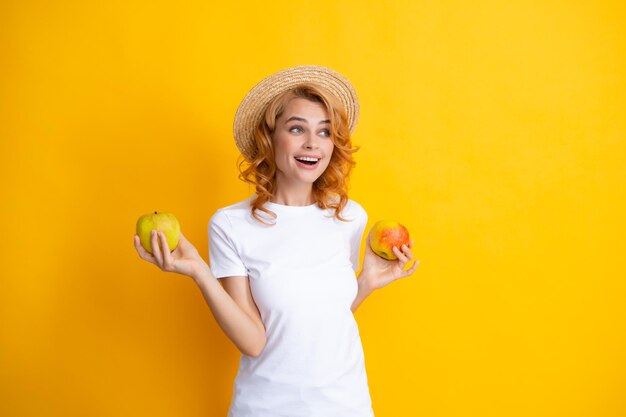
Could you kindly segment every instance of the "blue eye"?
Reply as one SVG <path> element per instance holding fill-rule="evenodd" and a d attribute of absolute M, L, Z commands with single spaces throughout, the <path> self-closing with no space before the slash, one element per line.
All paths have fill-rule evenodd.
<path fill-rule="evenodd" d="M 303 132 L 303 130 L 302 128 L 298 126 L 295 126 L 289 129 L 290 132 L 299 133 Z M 330 131 L 327 129 L 325 129 L 320 132 L 324 137 L 330 137 Z"/>

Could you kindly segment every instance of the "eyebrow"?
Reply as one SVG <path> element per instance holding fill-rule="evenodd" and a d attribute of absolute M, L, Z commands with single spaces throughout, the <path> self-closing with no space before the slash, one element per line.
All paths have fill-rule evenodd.
<path fill-rule="evenodd" d="M 291 117 L 284 122 L 286 123 L 290 121 L 295 120 L 296 120 L 304 122 L 307 122 L 307 120 L 303 118 L 297 116 L 293 116 Z M 319 124 L 330 123 L 330 120 L 323 120 L 318 123 Z"/>

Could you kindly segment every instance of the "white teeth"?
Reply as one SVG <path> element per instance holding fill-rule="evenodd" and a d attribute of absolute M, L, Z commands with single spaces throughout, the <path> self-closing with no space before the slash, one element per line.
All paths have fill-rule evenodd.
<path fill-rule="evenodd" d="M 309 161 L 316 162 L 320 159 L 319 158 L 307 157 L 296 157 L 297 160 Z"/>

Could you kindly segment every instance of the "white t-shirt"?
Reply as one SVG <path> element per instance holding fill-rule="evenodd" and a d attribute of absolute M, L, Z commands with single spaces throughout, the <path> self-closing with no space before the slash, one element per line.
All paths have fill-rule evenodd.
<path fill-rule="evenodd" d="M 209 254 L 211 270 L 216 278 L 231 276 L 248 276 L 252 292 L 266 330 L 267 342 L 259 357 L 241 355 L 228 417 L 310 417 L 372 417 L 373 413 L 359 332 L 351 307 L 358 290 L 355 272 L 359 266 L 360 244 L 367 221 L 367 213 L 357 202 L 349 200 L 341 215 L 350 222 L 342 222 L 333 217 L 333 209 L 324 210 L 315 206 L 289 206 L 268 202 L 265 207 L 278 215 L 275 221 L 263 212 L 257 212 L 275 225 L 263 225 L 252 217 L 249 206 L 254 196 L 243 201 L 217 210 L 209 222 Z"/>

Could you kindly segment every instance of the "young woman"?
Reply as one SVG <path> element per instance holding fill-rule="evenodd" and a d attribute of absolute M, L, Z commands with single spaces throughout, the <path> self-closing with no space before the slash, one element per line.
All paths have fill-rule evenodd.
<path fill-rule="evenodd" d="M 171 254 L 163 233 L 152 235 L 152 246 L 162 248 L 152 256 L 143 249 L 135 236 L 135 246 L 141 257 L 165 271 L 188 275 L 194 279 L 221 328 L 242 353 L 228 417 L 310 416 L 372 417 L 373 413 L 359 332 L 353 313 L 367 296 L 397 279 L 411 275 L 420 261 L 403 270 L 413 258 L 410 247 L 392 248 L 398 259 L 391 262 L 375 255 L 370 248 L 368 235 L 362 268 L 357 280 L 361 240 L 368 218 L 364 208 L 347 196 L 347 180 L 353 165 L 351 135 L 358 119 L 359 107 L 356 94 L 348 79 L 328 68 L 319 66 L 299 66 L 278 72 L 264 79 L 247 94 L 237 110 L 234 126 L 235 139 L 244 159 L 240 165 L 241 179 L 255 186 L 256 193 L 248 199 L 217 210 L 209 222 L 209 266 L 181 233 L 179 246 Z"/>

